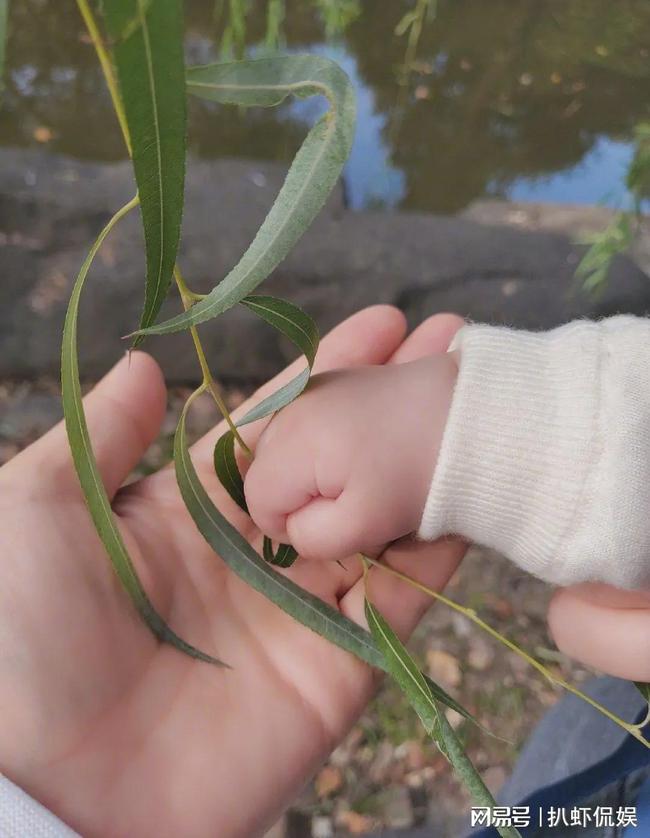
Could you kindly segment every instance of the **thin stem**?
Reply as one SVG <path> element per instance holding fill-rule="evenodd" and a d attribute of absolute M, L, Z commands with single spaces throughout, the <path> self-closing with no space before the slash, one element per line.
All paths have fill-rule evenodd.
<path fill-rule="evenodd" d="M 644 728 L 650 721 L 650 704 L 649 704 L 644 718 L 641 722 L 631 725 L 639 730 Z"/>
<path fill-rule="evenodd" d="M 205 382 L 202 382 L 200 386 L 193 391 L 187 399 L 183 409 L 184 414 L 188 412 L 192 404 L 198 396 L 205 392 L 206 388 Z"/>
<path fill-rule="evenodd" d="M 191 326 L 189 330 L 193 341 L 203 377 L 203 389 L 209 392 L 232 433 L 246 455 L 252 458 L 252 452 L 242 438 L 232 418 L 218 387 L 213 377 L 203 348 L 195 326 Z M 196 295 L 189 291 L 178 266 L 174 266 L 174 277 L 181 296 L 183 306 L 186 311 L 194 304 Z"/>
<path fill-rule="evenodd" d="M 624 729 L 650 749 L 650 742 L 641 733 L 638 725 L 625 721 L 607 708 L 563 679 L 555 675 L 540 662 L 531 656 L 479 617 L 473 609 L 461 605 L 443 594 L 428 587 L 395 569 L 365 555 L 364 560 L 372 565 L 389 573 L 422 592 L 444 604 L 464 616 L 527 662 L 544 676 L 548 680 L 580 698 L 589 704 L 602 714 Z"/>
<path fill-rule="evenodd" d="M 192 304 L 205 298 L 208 295 L 193 292 L 187 285 L 177 266 L 175 266 L 175 271 L 174 275 L 177 286 L 181 296 L 187 299 Z"/>
<path fill-rule="evenodd" d="M 414 13 L 414 17 L 409 27 L 407 42 L 403 63 L 398 69 L 398 93 L 395 105 L 395 112 L 396 118 L 389 128 L 391 140 L 396 143 L 403 119 L 401 115 L 405 106 L 408 90 L 408 85 L 414 63 L 417 56 L 418 45 L 420 40 L 425 20 L 432 7 L 435 15 L 437 4 L 432 6 L 432 0 L 418 0 Z"/>
<path fill-rule="evenodd" d="M 132 156 L 132 151 L 129 132 L 126 117 L 112 63 L 109 54 L 96 21 L 87 0 L 77 0 L 77 4 L 86 26 L 100 63 L 122 133 L 126 147 L 130 157 Z"/>

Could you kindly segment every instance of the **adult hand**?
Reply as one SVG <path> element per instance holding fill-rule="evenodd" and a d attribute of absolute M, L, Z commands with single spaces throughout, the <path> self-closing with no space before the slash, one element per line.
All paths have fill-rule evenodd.
<path fill-rule="evenodd" d="M 120 488 L 160 428 L 165 408 L 165 383 L 153 359 L 135 352 L 129 362 L 121 361 L 84 401 L 98 463 L 128 548 L 144 584 L 160 613 L 183 638 L 229 662 L 233 670 L 212 667 L 158 643 L 138 617 L 116 578 L 91 523 L 70 458 L 64 428 L 58 426 L 0 470 L 0 682 L 3 722 L 0 728 L 0 770 L 85 836 L 250 836 L 264 832 L 354 723 L 373 691 L 372 669 L 302 626 L 233 575 L 204 542 L 185 509 L 171 468 Z M 384 306 L 367 309 L 345 321 L 321 342 L 317 369 L 404 361 L 444 349 L 462 321 L 448 314 L 431 318 L 404 341 L 405 322 L 398 310 Z M 363 621 L 363 585 L 356 560 L 339 565 L 299 560 L 287 575 L 357 621 Z M 447 541 L 432 545 L 411 543 L 390 548 L 386 560 L 433 588 L 442 588 L 464 554 L 463 544 Z M 402 636 L 408 635 L 428 605 L 426 597 L 374 568 L 370 582 L 373 599 Z M 212 447 L 224 428 L 220 426 L 193 447 L 196 470 L 218 506 L 257 548 L 261 536 L 220 487 L 212 467 Z M 254 396 L 254 402 L 296 373 L 295 364 Z M 253 447 L 264 425 L 247 428 L 247 441 Z"/>
<path fill-rule="evenodd" d="M 650 682 L 650 591 L 626 591 L 599 583 L 584 583 L 556 591 L 549 608 L 549 625 L 553 638 L 561 651 L 589 666 L 611 675 L 630 680 Z"/>

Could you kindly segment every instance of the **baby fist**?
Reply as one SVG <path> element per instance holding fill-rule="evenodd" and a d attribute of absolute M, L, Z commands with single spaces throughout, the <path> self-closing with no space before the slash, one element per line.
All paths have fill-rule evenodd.
<path fill-rule="evenodd" d="M 377 553 L 388 543 L 415 530 L 419 524 L 437 458 L 457 372 L 455 358 L 450 354 L 439 354 L 401 365 L 356 368 L 314 376 L 306 393 L 275 417 L 260 439 L 253 462 L 245 478 L 245 493 L 251 517 L 261 531 L 278 541 L 292 544 L 303 558 L 337 560 L 358 552 Z"/>

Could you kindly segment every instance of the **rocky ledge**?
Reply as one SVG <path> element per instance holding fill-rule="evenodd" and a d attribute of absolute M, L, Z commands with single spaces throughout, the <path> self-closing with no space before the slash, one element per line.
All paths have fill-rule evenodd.
<path fill-rule="evenodd" d="M 575 242 L 580 235 L 605 226 L 612 214 L 604 208 L 480 202 L 458 217 L 444 217 L 404 212 L 354 212 L 347 210 L 339 188 L 295 250 L 264 284 L 264 291 L 290 299 L 312 314 L 323 332 L 356 309 L 377 302 L 399 305 L 413 325 L 435 311 L 452 310 L 474 319 L 532 328 L 548 328 L 578 316 L 602 316 L 617 312 L 647 313 L 650 309 L 650 229 L 647 224 L 632 255 L 615 259 L 607 289 L 596 298 L 578 290 L 572 277 L 582 250 Z M 129 163 L 101 164 L 81 162 L 40 151 L 0 150 L 0 249 L 4 274 L 0 289 L 0 377 L 27 378 L 57 374 L 62 323 L 71 285 L 90 243 L 114 211 L 134 193 Z M 234 265 L 253 237 L 282 182 L 285 169 L 277 164 L 224 159 L 189 161 L 181 265 L 193 288 L 206 292 Z M 82 305 L 81 370 L 87 378 L 99 376 L 126 347 L 119 337 L 133 330 L 138 321 L 143 291 L 143 252 L 139 218 L 134 213 L 109 237 L 93 268 Z M 255 381 L 274 373 L 293 352 L 273 331 L 240 306 L 202 328 L 202 336 L 215 371 L 223 379 Z M 150 340 L 148 349 L 160 359 L 169 381 L 186 382 L 197 378 L 196 363 L 187 334 Z M 179 304 L 173 292 L 163 314 L 177 312 Z"/>

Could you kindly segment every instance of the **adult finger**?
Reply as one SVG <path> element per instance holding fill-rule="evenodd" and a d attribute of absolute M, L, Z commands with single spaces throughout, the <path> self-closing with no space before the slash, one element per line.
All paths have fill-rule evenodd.
<path fill-rule="evenodd" d="M 321 372 L 332 369 L 373 364 L 383 364 L 388 360 L 405 338 L 406 324 L 404 316 L 397 308 L 385 305 L 377 305 L 362 310 L 342 322 L 324 337 L 320 344 L 314 367 L 314 372 Z M 232 414 L 236 420 L 264 398 L 274 392 L 304 368 L 305 360 L 301 358 L 291 364 L 282 372 L 263 386 Z M 198 465 L 207 459 L 211 462 L 215 441 L 227 430 L 223 422 L 193 445 L 192 454 Z M 247 444 L 253 448 L 269 419 L 264 419 L 242 428 L 242 434 Z"/>
<path fill-rule="evenodd" d="M 392 355 L 389 363 L 400 363 L 412 361 L 431 354 L 446 352 L 455 335 L 465 322 L 463 318 L 453 313 L 439 313 L 429 317 L 408 336 Z"/>
<path fill-rule="evenodd" d="M 585 583 L 558 590 L 553 597 L 549 606 L 548 619 L 550 631 L 559 649 L 569 656 L 589 666 L 615 676 L 631 680 L 650 681 L 650 592 L 624 591 L 606 585 Z"/>

